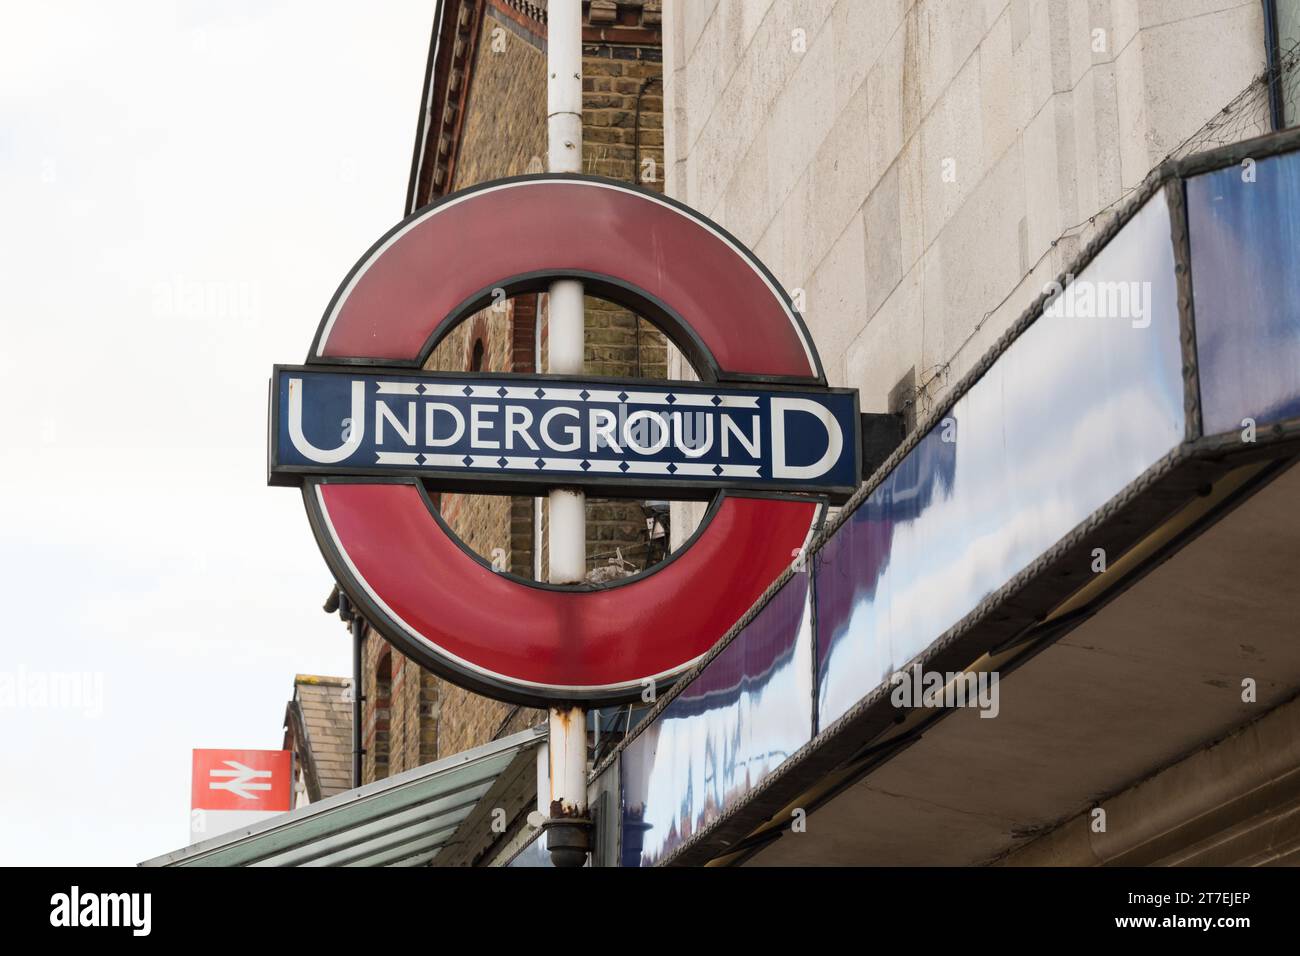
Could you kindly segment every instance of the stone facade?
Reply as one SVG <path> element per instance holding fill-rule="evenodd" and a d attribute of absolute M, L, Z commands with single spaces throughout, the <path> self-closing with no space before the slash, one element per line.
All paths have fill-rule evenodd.
<path fill-rule="evenodd" d="M 863 412 L 929 410 L 1091 238 L 1113 208 L 1158 162 L 1229 102 L 1266 65 L 1261 4 L 1228 0 L 667 0 L 664 5 L 667 192 L 718 222 L 756 252 L 798 301 L 832 384 L 859 388 Z M 674 508 L 673 539 L 690 533 L 700 508 Z"/>
<path fill-rule="evenodd" d="M 417 165 L 415 207 L 444 194 L 495 178 L 544 171 L 546 151 L 545 29 L 537 5 L 509 0 L 454 0 L 447 5 L 453 28 L 442 39 L 455 45 L 447 54 L 447 75 L 431 94 L 438 122 L 426 137 L 426 159 Z M 590 4 L 584 36 L 584 171 L 662 190 L 664 173 L 662 69 L 659 53 L 659 3 L 598 1 Z M 365 681 L 363 778 L 369 782 L 516 732 L 545 718 L 543 713 L 478 696 L 424 671 L 369 631 L 363 657 Z M 518 296 L 469 317 L 434 350 L 426 367 L 437 370 L 533 372 L 546 363 L 546 295 Z M 496 566 L 526 578 L 535 577 L 536 523 L 541 518 L 540 576 L 545 577 L 545 508 L 538 514 L 532 497 L 442 493 L 436 497 L 442 516 L 468 547 Z M 667 342 L 653 326 L 614 304 L 587 298 L 586 369 L 592 375 L 662 378 L 667 374 Z M 588 498 L 588 567 L 605 569 L 621 554 L 629 571 L 641 567 L 647 556 L 644 513 L 637 502 Z"/>

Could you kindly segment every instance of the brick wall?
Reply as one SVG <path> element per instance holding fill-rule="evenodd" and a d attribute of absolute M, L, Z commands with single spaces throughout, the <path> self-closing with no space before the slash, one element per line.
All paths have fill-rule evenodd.
<path fill-rule="evenodd" d="M 639 180 L 646 188 L 663 191 L 663 174 L 662 65 L 657 61 L 632 57 L 619 48 L 603 48 L 588 44 L 583 65 L 584 113 L 584 172 L 634 182 L 633 166 L 638 144 L 642 168 Z M 641 106 L 639 129 L 637 119 L 638 98 Z"/>
<path fill-rule="evenodd" d="M 462 124 L 461 142 L 454 161 L 452 191 L 495 178 L 545 171 L 547 150 L 547 89 L 545 52 L 539 41 L 511 18 L 489 6 L 485 11 L 478 34 L 474 63 Z"/>
<path fill-rule="evenodd" d="M 456 191 L 493 178 L 543 171 L 546 153 L 546 79 L 543 41 L 505 0 L 489 0 L 480 7 L 473 42 L 471 79 L 458 123 L 460 147 L 450 156 L 444 134 L 434 145 Z M 661 70 L 656 50 L 639 44 L 657 40 L 657 3 L 595 3 L 584 36 L 584 171 L 663 190 L 663 136 Z M 366 680 L 364 780 L 393 774 L 524 729 L 545 718 L 543 713 L 481 697 L 422 670 L 372 632 L 363 651 Z M 433 351 L 427 369 L 469 371 L 479 344 L 483 371 L 533 372 L 539 307 L 544 369 L 546 295 L 517 296 L 500 309 L 487 309 L 467 319 Z M 488 560 L 503 561 L 511 572 L 532 579 L 534 560 L 534 503 L 532 497 L 447 494 L 437 496 L 442 517 L 470 548 Z M 587 298 L 586 366 L 592 375 L 662 378 L 667 374 L 667 341 L 654 327 L 619 306 Z M 645 557 L 643 513 L 638 503 L 588 498 L 588 567 L 606 566 L 618 550 L 638 568 Z M 391 665 L 391 688 L 385 698 L 375 670 Z"/>

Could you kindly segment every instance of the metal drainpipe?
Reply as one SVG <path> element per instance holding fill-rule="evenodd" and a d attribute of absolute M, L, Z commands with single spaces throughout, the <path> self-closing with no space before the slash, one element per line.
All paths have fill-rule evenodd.
<path fill-rule="evenodd" d="M 635 108 L 634 131 L 634 149 L 633 170 L 631 180 L 633 185 L 640 186 L 642 182 L 641 161 L 641 125 L 642 101 L 645 93 L 653 83 L 660 81 L 658 77 L 651 76 L 644 79 L 638 90 Z M 642 375 L 641 320 L 639 316 L 634 316 L 636 330 L 635 367 L 635 377 L 639 379 Z M 658 178 L 658 169 L 654 178 Z M 599 743 L 599 734 L 595 738 Z"/>
<path fill-rule="evenodd" d="M 642 100 L 649 87 L 661 79 L 657 77 L 651 76 L 644 79 L 639 88 L 636 99 L 634 126 L 634 165 L 632 181 L 633 185 L 640 185 L 642 181 L 641 164 L 641 149 L 640 145 Z M 656 181 L 658 176 L 658 170 L 656 170 Z"/>
<path fill-rule="evenodd" d="M 546 828 L 547 845 L 556 866 L 575 867 L 586 863 L 590 825 L 586 801 L 587 751 L 585 711 L 582 707 L 556 704 L 549 711 L 549 794 Z M 582 173 L 583 138 L 582 57 L 582 0 L 550 0 L 547 11 L 548 157 L 550 172 Z M 586 574 L 585 494 L 578 489 L 556 488 L 549 493 L 549 578 L 551 583 L 572 584 L 584 581 Z M 585 360 L 585 314 L 582 282 L 568 279 L 554 281 L 549 288 L 548 372 L 580 376 Z"/>
<path fill-rule="evenodd" d="M 364 695 L 362 691 L 363 686 L 362 665 L 363 649 L 365 637 L 365 621 L 354 609 L 345 594 L 340 589 L 338 611 L 340 618 L 349 624 L 353 643 L 352 729 L 352 787 L 356 788 L 362 786 L 362 769 L 364 750 L 362 743 L 362 727 Z"/>
<path fill-rule="evenodd" d="M 1281 45 L 1276 0 L 1263 0 L 1266 56 L 1268 72 L 1268 93 L 1271 128 L 1275 131 L 1285 128 L 1285 114 L 1281 68 Z"/>
<path fill-rule="evenodd" d="M 351 623 L 353 640 L 353 673 L 354 677 L 353 700 L 353 730 L 352 779 L 354 788 L 362 786 L 362 774 L 363 758 L 365 751 L 362 745 L 363 704 L 365 697 L 361 692 L 362 684 L 362 661 L 365 636 L 365 621 L 358 615 L 354 615 Z"/>

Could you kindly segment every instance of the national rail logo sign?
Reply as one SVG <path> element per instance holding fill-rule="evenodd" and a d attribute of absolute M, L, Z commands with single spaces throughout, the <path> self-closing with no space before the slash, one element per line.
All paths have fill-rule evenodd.
<path fill-rule="evenodd" d="M 191 844 L 276 816 L 292 809 L 292 751 L 194 749 L 192 757 Z"/>
<path fill-rule="evenodd" d="M 827 501 L 843 501 L 857 486 L 862 467 L 857 392 L 829 388 L 807 328 L 773 277 L 751 253 L 716 225 L 674 201 L 615 181 L 576 175 L 541 175 L 497 181 L 452 195 L 412 215 L 376 243 L 349 273 L 326 311 L 304 365 L 275 367 L 270 384 L 269 483 L 300 486 L 315 535 L 336 578 L 367 620 L 400 650 L 450 679 L 495 697 L 540 706 L 561 702 L 604 704 L 634 700 L 648 682 L 669 680 L 692 665 L 745 612 L 804 546 Z M 656 568 L 604 585 L 555 586 L 496 571 L 465 547 L 437 514 L 430 491 L 541 494 L 555 487 L 580 487 L 599 495 L 711 499 L 705 520 L 685 546 Z M 580 279 L 588 293 L 618 303 L 655 323 L 692 362 L 698 382 L 423 371 L 431 352 L 460 321 L 506 296 L 545 290 L 557 279 Z"/>

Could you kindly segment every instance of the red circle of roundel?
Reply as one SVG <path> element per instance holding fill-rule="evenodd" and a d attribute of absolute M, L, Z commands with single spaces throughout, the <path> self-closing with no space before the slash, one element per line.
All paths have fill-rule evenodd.
<path fill-rule="evenodd" d="M 330 568 L 371 624 L 408 656 L 457 682 L 499 698 L 540 705 L 563 699 L 603 705 L 637 698 L 647 680 L 668 681 L 695 663 L 760 596 L 805 542 L 819 509 L 810 499 L 719 495 L 693 539 L 660 566 L 612 585 L 589 588 L 553 588 L 495 572 L 451 534 L 415 480 L 327 479 L 305 480 L 303 501 Z M 589 290 L 650 317 L 686 353 L 703 379 L 724 382 L 756 380 L 823 384 L 824 378 L 811 337 L 779 285 L 751 253 L 719 227 L 672 200 L 616 182 L 586 176 L 544 175 L 492 182 L 460 192 L 413 214 L 374 245 L 348 275 L 323 317 L 307 362 L 325 364 L 419 365 L 458 321 L 492 301 L 494 294 L 544 289 L 555 277 L 581 277 Z"/>
<path fill-rule="evenodd" d="M 544 288 L 554 278 L 569 275 L 583 277 L 602 294 L 646 312 L 689 355 L 703 377 L 732 382 L 756 378 L 825 383 L 810 335 L 773 277 L 752 254 L 720 228 L 682 205 L 621 183 L 590 177 L 545 175 L 492 182 L 455 194 L 411 216 L 374 245 L 347 277 L 323 319 L 307 362 L 368 360 L 387 365 L 422 362 L 439 339 L 464 317 L 491 301 L 494 289 Z"/>

